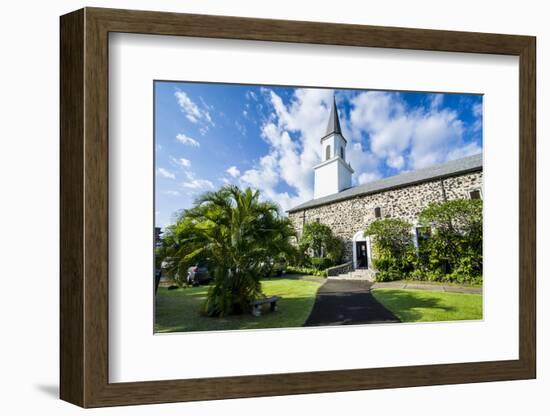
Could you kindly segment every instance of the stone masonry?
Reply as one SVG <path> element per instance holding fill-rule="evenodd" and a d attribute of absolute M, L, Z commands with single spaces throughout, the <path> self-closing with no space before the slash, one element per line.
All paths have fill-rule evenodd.
<path fill-rule="evenodd" d="M 416 225 L 419 214 L 429 203 L 457 199 L 469 199 L 471 191 L 482 189 L 482 170 L 439 179 L 428 180 L 420 183 L 363 195 L 355 196 L 349 199 L 331 202 L 326 204 L 291 212 L 289 212 L 289 217 L 300 236 L 305 223 L 316 221 L 328 225 L 335 235 L 343 239 L 345 243 L 344 261 L 352 261 L 353 236 L 358 232 L 365 230 L 370 223 L 376 220 L 375 213 L 375 208 L 381 208 L 381 218 L 399 218 Z"/>

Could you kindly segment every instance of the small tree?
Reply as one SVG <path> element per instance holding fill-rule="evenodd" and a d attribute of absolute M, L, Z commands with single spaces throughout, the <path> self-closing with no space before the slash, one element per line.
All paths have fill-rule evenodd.
<path fill-rule="evenodd" d="M 315 222 L 305 224 L 302 235 L 299 242 L 300 249 L 302 253 L 306 252 L 310 253 L 310 261 L 313 267 L 317 269 L 324 269 L 340 262 L 343 252 L 343 243 L 341 239 L 333 235 L 331 228 L 324 224 Z"/>
<path fill-rule="evenodd" d="M 374 266 L 378 270 L 377 279 L 381 281 L 401 279 L 410 273 L 414 267 L 416 256 L 410 232 L 412 225 L 406 221 L 399 219 L 388 219 L 376 220 L 368 226 L 364 233 L 365 236 L 372 236 L 374 245 Z"/>
<path fill-rule="evenodd" d="M 440 273 L 444 279 L 462 281 L 477 281 L 481 279 L 482 269 L 482 201 L 460 199 L 439 203 L 432 203 L 420 213 L 419 220 L 421 225 L 431 227 L 433 234 L 426 242 L 425 246 L 427 262 L 424 267 L 434 273 Z"/>

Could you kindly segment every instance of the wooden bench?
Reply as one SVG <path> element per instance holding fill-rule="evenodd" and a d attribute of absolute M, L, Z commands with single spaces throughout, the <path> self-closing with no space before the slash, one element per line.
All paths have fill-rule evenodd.
<path fill-rule="evenodd" d="M 251 302 L 252 310 L 252 315 L 257 316 L 255 317 L 261 316 L 261 309 L 262 305 L 266 304 L 270 304 L 270 311 L 273 312 L 277 310 L 277 303 L 281 298 L 278 296 L 271 296 L 273 297 L 261 299 L 254 301 Z"/>

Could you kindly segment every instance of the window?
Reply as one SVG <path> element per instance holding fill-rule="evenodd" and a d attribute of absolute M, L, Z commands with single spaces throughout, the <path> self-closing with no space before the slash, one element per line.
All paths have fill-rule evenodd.
<path fill-rule="evenodd" d="M 330 146 L 329 144 L 326 148 L 326 160 L 329 160 L 330 158 Z"/>
<path fill-rule="evenodd" d="M 376 207 L 374 210 L 375 218 L 381 218 L 382 214 L 381 209 L 380 207 Z"/>
<path fill-rule="evenodd" d="M 429 227 L 416 227 L 416 233 L 419 244 L 424 241 L 430 238 L 431 236 L 431 228 Z"/>
<path fill-rule="evenodd" d="M 429 227 L 416 227 L 416 230 L 415 228 L 416 233 L 418 248 L 423 248 L 423 247 L 426 242 L 431 236 L 431 228 Z"/>
<path fill-rule="evenodd" d="M 470 196 L 470 199 L 474 200 L 477 199 L 481 199 L 481 194 L 480 190 L 473 190 L 469 192 Z"/>
<path fill-rule="evenodd" d="M 343 159 L 345 159 L 344 148 L 342 147 L 340 147 L 340 157 Z"/>

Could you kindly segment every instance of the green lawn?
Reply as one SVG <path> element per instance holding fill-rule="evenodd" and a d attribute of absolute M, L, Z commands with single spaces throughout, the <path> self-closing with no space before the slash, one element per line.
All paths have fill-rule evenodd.
<path fill-rule="evenodd" d="M 406 322 L 451 321 L 458 320 L 477 320 L 482 319 L 482 295 L 472 294 L 455 293 L 400 289 L 373 289 L 372 292 L 375 298 L 387 308 L 393 312 L 401 321 Z"/>
<path fill-rule="evenodd" d="M 481 284 L 462 283 L 450 282 L 433 281 L 423 280 L 419 280 L 403 279 L 401 280 L 397 280 L 391 281 L 391 283 L 402 284 L 408 284 L 423 285 L 421 284 L 436 286 L 451 286 L 471 288 L 481 288 L 484 286 Z M 379 282 L 382 283 L 387 283 L 385 282 Z"/>
<path fill-rule="evenodd" d="M 255 317 L 249 314 L 219 318 L 200 316 L 200 307 L 206 296 L 209 287 L 204 286 L 171 290 L 163 287 L 159 287 L 156 298 L 155 332 L 209 331 L 215 330 L 254 329 L 266 328 L 301 327 L 311 312 L 317 290 L 323 282 L 320 278 L 318 282 L 287 279 L 270 279 L 262 281 L 263 292 L 268 296 L 277 295 L 283 297 L 278 303 L 278 311 L 271 313 L 268 309 L 259 317 Z"/>

